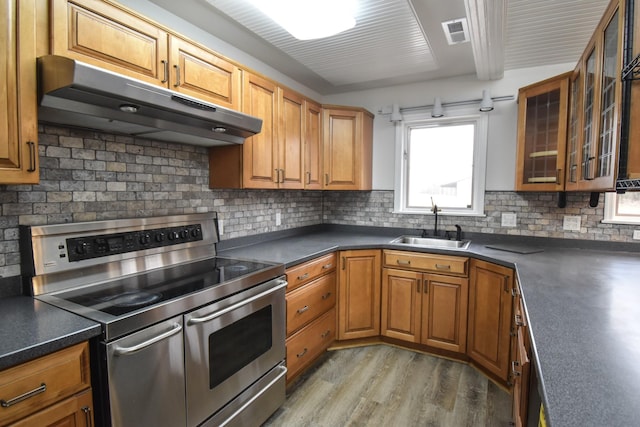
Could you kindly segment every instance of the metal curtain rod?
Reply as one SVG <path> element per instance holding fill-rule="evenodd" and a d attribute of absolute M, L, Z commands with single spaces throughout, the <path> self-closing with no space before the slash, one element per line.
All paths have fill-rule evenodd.
<path fill-rule="evenodd" d="M 442 102 L 442 107 L 458 106 L 478 104 L 483 100 L 480 97 L 479 99 L 467 100 L 463 101 L 447 102 Z M 408 112 L 420 110 L 425 109 L 432 109 L 434 105 L 430 104 L 428 105 L 409 107 L 401 107 L 399 112 Z M 515 99 L 515 95 L 507 95 L 505 96 L 490 97 L 494 102 L 503 101 L 510 101 Z"/>

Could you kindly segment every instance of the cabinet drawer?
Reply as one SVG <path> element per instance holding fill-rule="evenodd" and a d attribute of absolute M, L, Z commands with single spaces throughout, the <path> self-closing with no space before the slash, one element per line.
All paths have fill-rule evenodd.
<path fill-rule="evenodd" d="M 0 372 L 0 398 L 4 404 L 15 402 L 9 406 L 0 408 L 0 425 L 4 425 L 29 415 L 45 407 L 90 387 L 89 355 L 88 344 L 85 342 Z M 33 391 L 31 396 L 21 400 L 18 396 L 22 396 Z"/>
<path fill-rule="evenodd" d="M 287 380 L 289 380 L 310 364 L 315 358 L 328 348 L 335 338 L 336 316 L 335 308 L 331 310 L 286 340 L 286 346 Z"/>
<path fill-rule="evenodd" d="M 11 427 L 50 426 L 59 426 L 90 427 L 94 425 L 93 417 L 92 396 L 91 390 L 88 390 L 48 407 L 11 425 Z"/>
<path fill-rule="evenodd" d="M 336 275 L 334 271 L 333 273 L 323 276 L 303 287 L 286 295 L 287 313 L 287 336 L 336 305 Z"/>
<path fill-rule="evenodd" d="M 434 272 L 441 274 L 459 275 L 466 276 L 468 271 L 468 265 L 469 259 L 465 257 L 429 254 L 402 251 L 384 250 L 384 267 L 401 268 L 416 270 Z"/>
<path fill-rule="evenodd" d="M 302 285 L 309 282 L 320 275 L 336 270 L 336 253 L 332 253 L 291 268 L 286 271 L 288 284 L 287 291 L 293 290 Z"/>

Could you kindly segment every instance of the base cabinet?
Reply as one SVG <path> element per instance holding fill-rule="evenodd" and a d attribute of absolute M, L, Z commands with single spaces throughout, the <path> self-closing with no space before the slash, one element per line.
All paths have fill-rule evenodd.
<path fill-rule="evenodd" d="M 88 342 L 78 344 L 0 372 L 0 396 L 3 400 L 3 407 L 0 413 L 0 426 L 10 425 L 23 427 L 32 426 L 93 426 L 93 410 L 89 364 L 89 355 Z"/>
<path fill-rule="evenodd" d="M 336 336 L 336 253 L 331 253 L 287 269 L 286 318 L 286 331 L 287 335 L 286 344 L 287 381 L 291 381 L 312 364 L 333 342 Z"/>
<path fill-rule="evenodd" d="M 510 361 L 511 325 L 514 278 L 512 269 L 480 260 L 472 259 L 470 266 L 470 283 L 468 321 L 467 354 L 474 362 L 503 383 L 507 383 L 509 377 Z"/>
<path fill-rule="evenodd" d="M 468 294 L 469 282 L 466 276 L 468 258 L 439 256 L 426 254 L 394 251 L 384 251 L 384 266 L 404 266 L 404 268 L 384 268 L 382 278 L 381 335 L 409 342 L 422 344 L 457 353 L 465 353 L 466 349 Z M 443 274 L 423 273 L 432 269 L 451 272 L 452 276 Z"/>
<path fill-rule="evenodd" d="M 512 416 L 515 427 L 527 426 L 529 393 L 531 366 L 531 342 L 522 299 L 519 286 L 516 283 L 516 288 L 514 304 L 514 314 L 512 322 L 511 360 L 511 383 L 513 384 L 512 405 Z"/>
<path fill-rule="evenodd" d="M 338 252 L 340 265 L 338 280 L 338 339 L 342 340 L 380 336 L 381 261 L 381 250 L 351 250 Z"/>

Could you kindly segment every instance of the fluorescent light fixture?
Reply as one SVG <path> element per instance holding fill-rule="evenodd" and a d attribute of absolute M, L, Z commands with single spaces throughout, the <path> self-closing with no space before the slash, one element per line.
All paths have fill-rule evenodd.
<path fill-rule="evenodd" d="M 355 16 L 357 0 L 247 0 L 297 39 L 302 40 L 312 40 L 331 36 L 347 30 L 354 27 L 356 23 Z"/>
<path fill-rule="evenodd" d="M 480 106 L 479 111 L 484 112 L 488 112 L 493 110 L 494 109 L 493 102 L 492 98 L 490 97 L 489 92 L 488 90 L 483 90 L 483 94 Z"/>
<path fill-rule="evenodd" d="M 443 108 L 442 105 L 440 97 L 436 97 L 434 101 L 434 103 L 433 108 L 431 113 L 431 117 L 435 118 L 439 118 L 444 116 Z"/>

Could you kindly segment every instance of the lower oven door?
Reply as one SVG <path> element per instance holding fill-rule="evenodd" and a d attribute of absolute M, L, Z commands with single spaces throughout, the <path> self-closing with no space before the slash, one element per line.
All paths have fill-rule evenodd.
<path fill-rule="evenodd" d="M 186 425 L 186 412 L 184 390 L 183 320 L 180 316 L 152 326 L 107 344 L 106 349 L 107 355 L 110 425 L 121 427 L 160 426 L 173 427 Z"/>
<path fill-rule="evenodd" d="M 285 359 L 285 288 L 287 284 L 284 278 L 278 278 L 264 283 L 185 315 L 185 348 L 187 423 L 189 427 L 197 426 L 215 413 Z"/>

